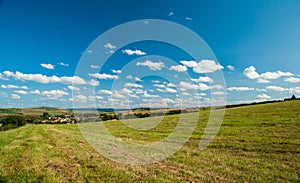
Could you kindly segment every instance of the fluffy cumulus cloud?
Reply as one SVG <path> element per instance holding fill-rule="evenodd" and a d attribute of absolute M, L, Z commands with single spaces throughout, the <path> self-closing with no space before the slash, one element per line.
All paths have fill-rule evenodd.
<path fill-rule="evenodd" d="M 199 73 L 212 73 L 219 70 L 222 70 L 224 67 L 218 63 L 213 60 L 201 60 L 200 62 L 192 61 L 181 61 L 181 65 L 182 64 L 193 69 L 194 72 Z"/>
<path fill-rule="evenodd" d="M 2 73 L 8 77 L 12 77 L 17 80 L 26 81 L 33 81 L 35 82 L 47 84 L 48 83 L 54 83 L 73 84 L 79 85 L 83 84 L 86 84 L 86 81 L 78 76 L 70 76 L 72 77 L 65 76 L 59 77 L 54 75 L 49 77 L 49 76 L 44 75 L 40 74 L 25 74 L 18 71 L 15 72 L 5 71 Z"/>
<path fill-rule="evenodd" d="M 232 71 L 236 70 L 235 69 L 235 67 L 231 65 L 227 65 L 227 69 L 231 70 Z"/>
<path fill-rule="evenodd" d="M 266 79 L 260 78 L 258 78 L 257 81 L 259 83 L 270 83 L 270 81 Z"/>
<path fill-rule="evenodd" d="M 3 74 L 1 72 L 0 75 L 0 80 L 8 80 L 8 78 L 5 78 Z"/>
<path fill-rule="evenodd" d="M 116 46 L 111 43 L 107 43 L 103 46 L 106 48 L 111 50 L 116 49 Z"/>
<path fill-rule="evenodd" d="M 118 74 L 122 73 L 122 71 L 120 70 L 111 70 L 112 72 Z"/>
<path fill-rule="evenodd" d="M 36 90 L 29 92 L 32 94 L 40 95 L 41 94 L 39 90 L 37 88 Z"/>
<path fill-rule="evenodd" d="M 292 83 L 299 83 L 300 82 L 300 78 L 292 77 L 288 77 L 290 78 L 285 78 L 284 81 Z"/>
<path fill-rule="evenodd" d="M 62 90 L 61 90 L 55 89 L 57 90 L 44 91 L 40 94 L 43 95 L 50 97 L 58 97 L 56 98 L 61 97 L 65 95 L 68 95 L 68 93 Z"/>
<path fill-rule="evenodd" d="M 72 86 L 68 86 L 68 87 L 70 90 L 79 91 L 80 89 L 78 87 Z"/>
<path fill-rule="evenodd" d="M 192 78 L 191 80 L 198 83 L 202 82 L 213 83 L 214 82 L 213 79 L 209 78 L 211 77 L 205 76 L 207 77 L 201 77 L 201 76 L 197 79 Z"/>
<path fill-rule="evenodd" d="M 207 90 L 213 88 L 209 86 L 203 83 L 198 84 L 198 85 L 187 82 L 181 81 L 179 84 L 180 88 L 181 86 L 181 91 L 182 89 L 185 90 Z M 219 89 L 219 87 L 214 87 L 214 88 Z"/>
<path fill-rule="evenodd" d="M 96 93 L 101 94 L 103 94 L 112 95 L 112 91 L 106 90 L 100 90 Z"/>
<path fill-rule="evenodd" d="M 187 71 L 187 67 L 183 65 L 178 65 L 176 66 L 171 66 L 169 70 L 173 70 L 179 72 L 183 72 Z"/>
<path fill-rule="evenodd" d="M 29 88 L 27 86 L 23 86 L 9 85 L 1 85 L 1 88 L 6 89 L 23 89 L 27 90 Z"/>
<path fill-rule="evenodd" d="M 141 85 L 134 83 L 127 83 L 123 86 L 128 87 L 139 88 L 143 88 L 143 85 Z"/>
<path fill-rule="evenodd" d="M 293 76 L 293 74 L 289 72 L 286 72 L 279 71 L 275 72 L 266 72 L 261 74 L 261 77 L 265 79 L 277 79 L 281 77 L 288 76 Z"/>
<path fill-rule="evenodd" d="M 122 52 L 127 54 L 128 55 L 146 55 L 146 52 L 144 52 L 140 50 L 136 50 L 124 49 L 126 50 L 122 50 Z"/>
<path fill-rule="evenodd" d="M 227 88 L 227 90 L 232 91 L 251 91 L 255 89 L 251 87 L 252 88 L 248 87 L 231 87 Z"/>
<path fill-rule="evenodd" d="M 96 73 L 92 74 L 90 73 L 88 74 L 90 77 L 94 77 L 98 79 L 106 79 L 104 80 L 113 79 L 117 79 L 120 78 L 116 75 L 114 75 L 103 73 L 105 74 Z"/>
<path fill-rule="evenodd" d="M 69 99 L 70 101 L 83 103 L 87 101 L 88 99 L 86 96 L 82 95 L 78 95 L 76 96 L 75 96 Z"/>
<path fill-rule="evenodd" d="M 90 84 L 88 85 L 95 86 L 99 86 L 100 82 L 94 79 L 92 79 L 86 83 Z"/>
<path fill-rule="evenodd" d="M 266 88 L 267 90 L 280 91 L 281 92 L 287 90 L 285 88 L 277 86 L 267 86 Z"/>
<path fill-rule="evenodd" d="M 27 93 L 27 91 L 23 90 L 15 90 L 14 92 L 18 94 L 26 95 Z"/>
<path fill-rule="evenodd" d="M 47 64 L 43 63 L 39 65 L 41 65 L 41 66 L 47 69 L 53 70 L 54 69 L 54 65 L 50 64 Z"/>
<path fill-rule="evenodd" d="M 10 98 L 16 99 L 20 99 L 21 97 L 19 95 L 15 94 L 10 94 Z"/>
<path fill-rule="evenodd" d="M 156 62 L 152 62 L 151 60 L 147 60 L 144 62 L 136 62 L 138 63 L 135 65 L 139 66 L 146 66 L 150 68 L 150 69 L 155 71 L 156 70 L 160 70 L 165 67 L 164 63 L 160 61 Z"/>
<path fill-rule="evenodd" d="M 272 97 L 266 94 L 259 94 L 261 95 L 257 95 L 256 98 L 259 99 L 269 99 Z"/>
<path fill-rule="evenodd" d="M 140 82 L 144 81 L 142 80 L 138 77 L 133 78 L 136 80 L 134 81 Z"/>
<path fill-rule="evenodd" d="M 246 68 L 243 73 L 247 78 L 252 79 L 256 79 L 260 77 L 260 76 L 258 72 L 256 72 L 256 68 L 253 66 L 249 66 L 251 67 Z"/>
<path fill-rule="evenodd" d="M 243 73 L 247 78 L 252 79 L 257 79 L 257 82 L 260 83 L 267 83 L 271 82 L 268 80 L 272 80 L 277 79 L 281 77 L 287 77 L 295 75 L 290 72 L 283 72 L 279 70 L 280 71 L 272 72 L 267 72 L 260 74 L 257 72 L 255 67 L 253 66 L 249 66 L 251 67 L 246 68 Z"/>

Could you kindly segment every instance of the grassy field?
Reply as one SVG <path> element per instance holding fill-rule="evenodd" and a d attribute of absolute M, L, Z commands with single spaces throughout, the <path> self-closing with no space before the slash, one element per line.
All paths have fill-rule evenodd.
<path fill-rule="evenodd" d="M 164 161 L 150 165 L 140 166 L 135 166 L 120 164 L 107 159 L 99 154 L 85 141 L 80 132 L 77 125 L 29 125 L 16 129 L 0 133 L 0 182 L 300 182 L 300 100 L 227 109 L 223 124 L 216 138 L 208 148 L 202 151 L 198 149 L 199 143 L 209 116 L 209 110 L 201 111 L 199 122 L 193 135 L 182 149 Z M 178 115 L 171 115 L 164 118 L 163 122 L 151 130 L 142 131 L 131 129 L 118 121 L 105 122 L 106 127 L 116 136 L 126 141 L 134 143 L 148 143 L 157 141 L 165 137 L 175 128 Z M 188 119 L 191 114 L 187 113 L 183 116 Z M 143 120 L 151 121 L 151 117 Z"/>
<path fill-rule="evenodd" d="M 1 109 L 0 107 L 0 118 L 1 116 L 14 115 L 34 115 L 39 116 L 43 114 L 43 112 L 47 112 L 51 115 L 57 115 L 70 113 L 70 111 L 63 109 L 54 108 L 50 107 L 38 107 L 34 108 L 25 108 L 23 109 L 19 108 L 15 108 Z"/>

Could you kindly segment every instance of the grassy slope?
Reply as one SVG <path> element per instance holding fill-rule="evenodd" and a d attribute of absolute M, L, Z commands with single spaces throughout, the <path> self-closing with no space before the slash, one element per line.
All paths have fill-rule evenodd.
<path fill-rule="evenodd" d="M 18 108 L 7 108 L 1 109 L 0 107 L 0 116 L 13 115 L 37 115 L 39 116 L 43 114 L 43 112 L 47 112 L 51 115 L 57 115 L 69 113 L 70 111 L 63 109 L 56 108 L 44 107 L 38 107 L 36 108 L 22 108 L 24 109 Z"/>
<path fill-rule="evenodd" d="M 162 162 L 144 166 L 133 166 L 118 164 L 103 157 L 93 150 L 83 138 L 76 125 L 27 125 L 21 128 L 0 133 L 0 181 L 5 180 L 13 182 L 19 182 L 27 180 L 34 182 L 63 182 L 67 181 L 86 182 L 130 182 L 134 181 L 161 182 L 205 182 L 209 181 L 236 182 L 298 182 L 300 177 L 300 101 L 291 101 L 287 102 L 259 105 L 228 109 L 223 123 L 218 135 L 212 144 L 204 151 L 198 151 L 198 145 L 209 115 L 209 111 L 202 111 L 197 129 L 190 140 L 179 152 Z M 168 117 L 152 131 L 140 131 L 129 129 L 118 121 L 105 123 L 111 132 L 118 137 L 131 142 L 140 142 L 145 143 L 158 140 L 168 134 L 173 129 L 178 115 Z M 187 119 L 190 114 L 184 114 Z"/>

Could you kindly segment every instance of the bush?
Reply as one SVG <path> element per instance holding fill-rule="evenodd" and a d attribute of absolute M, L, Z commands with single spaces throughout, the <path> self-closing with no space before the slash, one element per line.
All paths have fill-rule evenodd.
<path fill-rule="evenodd" d="M 2 125 L 0 128 L 0 130 L 4 131 L 10 129 L 16 128 L 22 126 L 24 126 L 26 123 L 26 121 L 24 117 L 22 116 L 5 116 L 7 117 L 3 117 L 0 121 L 0 122 Z"/>

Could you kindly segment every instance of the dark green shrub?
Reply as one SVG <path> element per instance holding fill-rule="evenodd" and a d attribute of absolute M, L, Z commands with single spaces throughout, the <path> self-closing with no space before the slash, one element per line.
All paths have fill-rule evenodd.
<path fill-rule="evenodd" d="M 0 122 L 2 125 L 0 128 L 0 130 L 6 130 L 16 128 L 22 126 L 26 124 L 26 121 L 24 117 L 22 116 L 5 116 L 7 117 L 3 117 L 0 121 Z"/>

